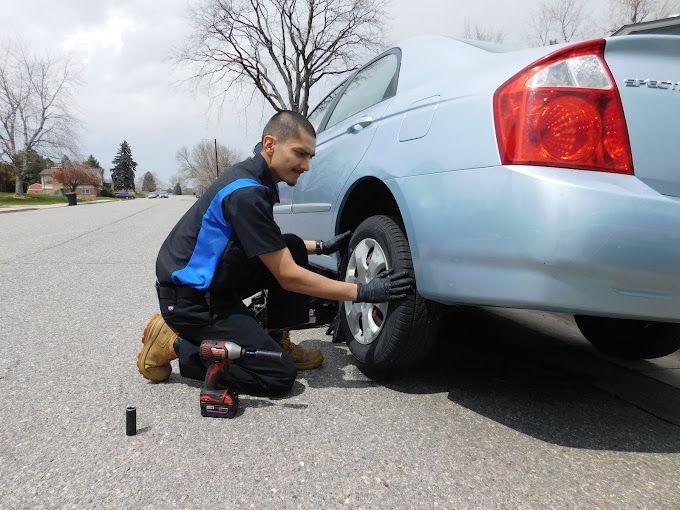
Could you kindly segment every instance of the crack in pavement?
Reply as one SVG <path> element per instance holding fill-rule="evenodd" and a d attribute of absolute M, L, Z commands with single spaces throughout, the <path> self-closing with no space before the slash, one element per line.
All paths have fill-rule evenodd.
<path fill-rule="evenodd" d="M 20 358 L 17 358 L 13 360 L 7 359 L 0 359 L 0 380 L 6 379 L 14 369 L 18 368 L 21 362 Z"/>
<path fill-rule="evenodd" d="M 88 235 L 102 230 L 107 227 L 114 225 L 133 217 L 139 214 L 144 213 L 150 210 L 154 207 L 158 207 L 153 205 L 149 207 L 133 213 L 127 216 L 125 216 L 112 222 L 102 225 L 92 230 L 87 231 L 74 237 L 58 243 L 52 246 L 46 247 L 33 252 L 26 253 L 8 258 L 9 259 L 0 260 L 0 264 L 12 262 L 23 258 L 29 256 L 41 254 L 64 245 Z"/>

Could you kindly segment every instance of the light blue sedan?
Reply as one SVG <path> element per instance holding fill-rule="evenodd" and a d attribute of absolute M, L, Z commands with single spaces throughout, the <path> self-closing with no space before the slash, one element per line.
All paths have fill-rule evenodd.
<path fill-rule="evenodd" d="M 309 239 L 323 239 L 347 230 L 354 231 L 348 252 L 340 256 L 312 256 L 311 263 L 350 282 L 367 282 L 385 268 L 413 270 L 418 291 L 399 304 L 342 303 L 340 333 L 361 365 L 377 371 L 398 372 L 421 361 L 435 340 L 442 309 L 447 305 L 462 304 L 548 310 L 574 314 L 584 336 L 598 349 L 612 355 L 634 359 L 660 357 L 680 348 L 680 63 L 680 36 L 630 36 L 510 52 L 496 46 L 441 37 L 422 37 L 406 41 L 370 61 L 331 92 L 308 116 L 318 131 L 316 158 L 294 188 L 281 188 L 281 202 L 274 214 L 282 229 Z"/>

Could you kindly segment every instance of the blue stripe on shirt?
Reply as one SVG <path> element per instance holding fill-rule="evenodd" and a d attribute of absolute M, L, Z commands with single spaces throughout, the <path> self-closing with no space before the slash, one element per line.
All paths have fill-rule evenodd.
<path fill-rule="evenodd" d="M 187 266 L 172 273 L 171 277 L 174 285 L 187 285 L 202 291 L 209 288 L 216 270 L 231 237 L 233 230 L 232 226 L 224 217 L 222 209 L 222 200 L 235 191 L 242 188 L 264 185 L 253 179 L 242 178 L 234 181 L 223 188 L 216 194 L 202 218 L 201 225 L 193 252 Z"/>

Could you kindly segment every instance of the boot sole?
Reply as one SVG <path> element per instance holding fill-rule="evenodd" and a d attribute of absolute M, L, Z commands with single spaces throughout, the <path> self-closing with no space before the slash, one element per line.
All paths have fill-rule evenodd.
<path fill-rule="evenodd" d="M 145 364 L 148 353 L 158 337 L 157 335 L 154 335 L 150 342 L 146 344 L 145 339 L 147 339 L 148 334 L 154 325 L 158 324 L 158 319 L 161 314 L 154 314 L 145 327 L 141 337 L 141 341 L 143 345 L 142 349 L 138 352 L 137 367 L 139 372 L 144 378 L 153 382 L 163 382 L 169 379 L 169 375 L 166 379 L 156 380 L 145 373 Z"/>

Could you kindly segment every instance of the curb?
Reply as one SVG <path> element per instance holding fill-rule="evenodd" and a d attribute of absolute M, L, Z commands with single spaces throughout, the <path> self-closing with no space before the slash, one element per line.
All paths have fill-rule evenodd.
<path fill-rule="evenodd" d="M 11 209 L 13 208 L 8 208 L 5 210 L 2 209 L 4 208 L 0 208 L 0 214 L 5 214 L 19 212 L 33 210 L 38 210 L 38 208 L 32 207 L 21 207 L 23 208 L 19 208 Z"/>
<path fill-rule="evenodd" d="M 4 214 L 27 211 L 31 211 L 63 207 L 68 207 L 67 203 L 62 204 L 52 204 L 40 206 L 11 206 L 4 208 L 0 206 L 0 214 Z M 110 203 L 115 201 L 113 200 L 95 200 L 93 201 L 88 201 L 79 203 L 76 205 L 90 205 L 104 203 Z"/>
<path fill-rule="evenodd" d="M 114 200 L 110 200 L 106 199 L 108 200 L 98 200 L 83 202 L 76 205 L 94 205 L 104 203 L 109 203 L 114 202 Z"/>

